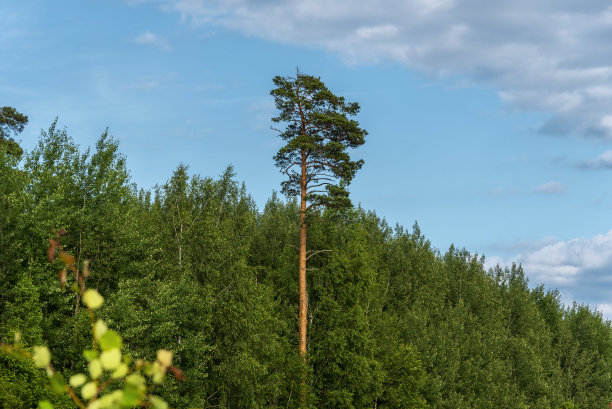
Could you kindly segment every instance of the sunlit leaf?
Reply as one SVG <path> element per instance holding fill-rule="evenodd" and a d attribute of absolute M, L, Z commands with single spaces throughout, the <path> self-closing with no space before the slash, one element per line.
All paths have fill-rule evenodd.
<path fill-rule="evenodd" d="M 86 360 L 90 362 L 98 358 L 98 354 L 97 351 L 93 350 L 84 350 L 83 352 L 83 356 L 87 359 Z"/>
<path fill-rule="evenodd" d="M 86 375 L 82 374 L 77 374 L 72 376 L 71 376 L 69 380 L 69 384 L 74 388 L 76 388 L 82 385 L 86 382 L 87 378 Z"/>
<path fill-rule="evenodd" d="M 156 409 L 168 409 L 168 405 L 162 398 L 152 395 L 148 398 L 151 403 L 153 408 Z"/>
<path fill-rule="evenodd" d="M 102 365 L 105 370 L 113 370 L 117 368 L 121 363 L 121 351 L 117 348 L 112 349 L 108 350 L 102 352 L 100 358 Z"/>
<path fill-rule="evenodd" d="M 82 387 L 81 391 L 81 395 L 83 399 L 88 400 L 95 396 L 97 392 L 97 383 L 95 382 L 89 382 Z"/>
<path fill-rule="evenodd" d="M 98 319 L 95 324 L 94 327 L 94 336 L 96 340 L 99 340 L 101 336 L 105 334 L 107 332 L 108 328 L 102 319 Z"/>
<path fill-rule="evenodd" d="M 121 378 L 125 376 L 128 372 L 128 367 L 125 363 L 121 363 L 117 368 L 112 374 L 111 376 L 114 378 Z"/>
<path fill-rule="evenodd" d="M 99 342 L 100 347 L 103 351 L 119 348 L 121 348 L 122 344 L 122 340 L 119 334 L 113 330 L 109 330 L 100 337 Z"/>
<path fill-rule="evenodd" d="M 47 400 L 43 400 L 45 401 L 39 401 L 38 404 L 38 409 L 54 409 L 54 406 Z"/>
<path fill-rule="evenodd" d="M 49 349 L 45 346 L 36 346 L 32 349 L 34 350 L 33 357 L 34 363 L 36 367 L 41 368 L 46 368 L 50 364 L 50 360 L 51 356 Z"/>
<path fill-rule="evenodd" d="M 172 363 L 172 357 L 173 355 L 171 351 L 161 349 L 157 351 L 157 360 L 163 367 L 167 367 L 171 365 Z"/>
<path fill-rule="evenodd" d="M 102 401 L 100 400 L 96 400 L 92 402 L 87 406 L 87 409 L 101 409 L 102 407 Z"/>
<path fill-rule="evenodd" d="M 146 381 L 145 380 L 140 374 L 133 374 L 126 378 L 126 383 L 136 386 L 141 387 L 139 386 L 144 386 Z"/>
<path fill-rule="evenodd" d="M 83 301 L 85 305 L 92 309 L 96 309 L 100 307 L 104 302 L 104 298 L 100 295 L 98 291 L 94 289 L 89 289 L 85 291 L 82 297 Z"/>
<path fill-rule="evenodd" d="M 99 359 L 94 359 L 96 360 L 92 360 L 89 364 L 89 372 L 92 379 L 96 379 L 100 377 L 102 373 L 103 369 L 102 370 L 102 365 Z"/>

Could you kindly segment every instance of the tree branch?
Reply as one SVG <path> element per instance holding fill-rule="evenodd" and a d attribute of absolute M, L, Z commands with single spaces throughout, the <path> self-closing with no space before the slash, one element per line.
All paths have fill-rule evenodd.
<path fill-rule="evenodd" d="M 331 185 L 333 183 L 325 182 L 323 183 L 311 186 L 308 187 L 310 188 L 314 188 L 318 187 Z M 317 192 L 323 192 L 325 191 L 316 190 L 314 191 Z"/>
<path fill-rule="evenodd" d="M 310 251 L 312 252 L 308 257 L 307 255 L 306 260 L 310 259 L 313 256 L 320 253 L 329 252 L 333 252 L 333 250 L 319 250 L 315 251 Z"/>

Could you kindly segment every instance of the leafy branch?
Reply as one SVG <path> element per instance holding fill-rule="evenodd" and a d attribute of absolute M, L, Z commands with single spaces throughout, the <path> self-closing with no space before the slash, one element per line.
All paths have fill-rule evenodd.
<path fill-rule="evenodd" d="M 75 257 L 64 250 L 61 239 L 67 232 L 62 229 L 57 233 L 55 238 L 50 238 L 47 256 L 51 263 L 58 257 L 65 266 L 57 273 L 61 287 L 65 288 L 70 272 L 75 280 L 71 288 L 77 295 L 77 308 L 80 301 L 86 306 L 90 317 L 92 340 L 92 348 L 83 351 L 83 357 L 87 362 L 88 374 L 79 373 L 71 376 L 66 383 L 64 376 L 51 365 L 51 353 L 46 346 L 34 346 L 31 352 L 19 345 L 20 337 L 17 333 L 14 344 L 0 344 L 0 352 L 11 355 L 19 359 L 31 359 L 36 367 L 44 369 L 49 377 L 51 389 L 58 393 L 67 393 L 79 409 L 108 409 L 141 408 L 168 409 L 168 404 L 160 397 L 152 394 L 154 387 L 163 383 L 169 371 L 178 380 L 186 380 L 181 370 L 172 366 L 173 352 L 163 349 L 158 349 L 155 362 L 148 362 L 141 359 L 132 360 L 130 356 L 121 353 L 122 338 L 116 331 L 109 329 L 104 321 L 96 316 L 96 311 L 104 304 L 104 297 L 96 290 L 86 288 L 86 280 L 90 275 L 88 261 L 83 262 L 82 271 L 77 266 Z M 54 409 L 51 402 L 45 400 L 38 403 L 38 409 Z"/>

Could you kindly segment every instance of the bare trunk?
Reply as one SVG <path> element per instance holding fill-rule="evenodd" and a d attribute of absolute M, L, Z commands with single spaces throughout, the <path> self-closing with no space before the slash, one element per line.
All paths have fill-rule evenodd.
<path fill-rule="evenodd" d="M 178 250 L 178 255 L 179 269 L 182 269 L 182 241 L 183 225 L 181 220 L 180 231 L 180 238 Z"/>
<path fill-rule="evenodd" d="M 306 373 L 307 333 L 307 299 L 306 276 L 306 241 L 307 237 L 306 214 L 306 153 L 302 149 L 301 184 L 300 230 L 299 265 L 299 334 L 300 338 L 299 351 L 304 367 L 302 374 L 302 380 L 300 398 L 302 408 L 306 408 Z"/>

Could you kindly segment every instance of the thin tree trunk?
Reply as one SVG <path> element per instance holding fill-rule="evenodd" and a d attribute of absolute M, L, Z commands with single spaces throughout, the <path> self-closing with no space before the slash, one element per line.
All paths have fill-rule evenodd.
<path fill-rule="evenodd" d="M 300 338 L 299 351 L 303 365 L 300 395 L 301 408 L 306 408 L 306 368 L 307 338 L 307 299 L 306 276 L 306 241 L 307 237 L 306 214 L 306 153 L 302 149 L 301 184 L 301 197 L 300 220 L 300 237 L 299 260 L 299 334 Z"/>

